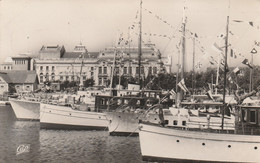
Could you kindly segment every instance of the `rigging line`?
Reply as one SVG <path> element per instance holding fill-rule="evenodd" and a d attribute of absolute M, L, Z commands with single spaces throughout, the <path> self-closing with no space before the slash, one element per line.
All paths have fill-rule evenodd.
<path fill-rule="evenodd" d="M 241 39 L 237 39 L 233 44 L 232 42 L 232 47 L 236 47 L 234 46 L 237 45 L 241 40 L 245 40 L 240 38 L 244 38 L 247 33 L 249 32 L 249 28 L 251 28 L 251 27 L 249 24 L 247 28 L 245 31 L 242 35 L 243 36 L 239 38 Z M 257 18 L 254 19 L 254 20 L 255 21 Z M 253 46 L 254 46 L 254 45 L 253 44 Z"/>
<path fill-rule="evenodd" d="M 173 38 L 175 36 L 177 32 L 180 27 L 181 23 L 182 25 L 182 20 L 181 20 L 178 25 L 173 34 L 172 35 Z M 169 45 L 172 40 L 172 38 L 167 44 L 163 50 L 162 53 L 164 53 L 166 49 L 167 49 Z"/>

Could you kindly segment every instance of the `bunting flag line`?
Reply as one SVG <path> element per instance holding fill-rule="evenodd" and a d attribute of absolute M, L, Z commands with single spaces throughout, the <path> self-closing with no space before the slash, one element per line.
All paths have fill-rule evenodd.
<path fill-rule="evenodd" d="M 237 20 L 233 20 L 233 22 L 240 23 L 246 23 L 252 27 L 257 28 L 259 31 L 259 25 L 256 25 L 256 23 L 252 21 L 247 21 Z"/>
<path fill-rule="evenodd" d="M 155 14 L 151 11 L 146 9 L 143 10 L 150 14 L 154 16 L 155 18 L 159 20 L 163 23 L 167 25 L 171 28 L 174 28 L 169 22 L 165 20 L 161 17 Z"/>
<path fill-rule="evenodd" d="M 183 78 L 177 85 L 186 93 L 186 92 L 190 92 L 189 91 L 186 86 Z"/>
<path fill-rule="evenodd" d="M 249 59 L 245 59 L 241 62 L 246 65 L 250 68 L 253 69 L 252 65 L 250 65 L 250 64 L 248 60 Z"/>

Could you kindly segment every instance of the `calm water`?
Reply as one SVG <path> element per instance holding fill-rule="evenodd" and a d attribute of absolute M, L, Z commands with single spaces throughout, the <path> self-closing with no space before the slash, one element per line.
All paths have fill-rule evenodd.
<path fill-rule="evenodd" d="M 126 163 L 124 162 L 134 163 L 143 162 L 141 156 L 140 146 L 138 137 L 110 137 L 107 131 L 73 131 L 51 130 L 40 130 L 40 126 L 39 122 L 16 121 L 11 106 L 0 106 L 0 163 L 25 162 L 53 162 L 57 163 L 60 162 L 64 163 L 69 162 L 89 162 L 93 163 L 98 162 L 105 162 L 109 163 L 111 162 Z M 16 155 L 17 148 L 23 144 L 29 144 L 30 148 L 29 152 Z"/>

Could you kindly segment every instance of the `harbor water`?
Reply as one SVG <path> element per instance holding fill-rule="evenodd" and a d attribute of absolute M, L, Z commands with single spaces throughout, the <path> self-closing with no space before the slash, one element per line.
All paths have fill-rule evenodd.
<path fill-rule="evenodd" d="M 64 163 L 71 162 L 84 162 L 97 163 L 102 162 L 113 163 L 127 163 L 125 162 L 134 163 L 143 162 L 142 160 L 139 141 L 139 137 L 123 137 L 109 136 L 108 131 L 76 131 L 54 130 L 40 130 L 40 123 L 33 121 L 16 121 L 12 108 L 9 106 L 0 106 L 0 163 L 27 162 L 60 162 Z M 22 151 L 20 147 L 25 147 Z"/>

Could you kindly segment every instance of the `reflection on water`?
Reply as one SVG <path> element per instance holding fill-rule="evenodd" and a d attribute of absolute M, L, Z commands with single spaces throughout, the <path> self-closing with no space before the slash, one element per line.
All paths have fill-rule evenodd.
<path fill-rule="evenodd" d="M 11 107 L 7 106 L 5 107 L 0 107 L 0 162 L 65 162 L 113 162 L 130 162 L 137 163 L 142 161 L 140 150 L 140 146 L 138 137 L 110 137 L 107 131 L 74 131 L 52 130 L 40 130 L 40 126 L 39 122 L 21 121 L 16 121 Z M 30 152 L 16 155 L 16 149 L 23 144 L 30 144 Z"/>

